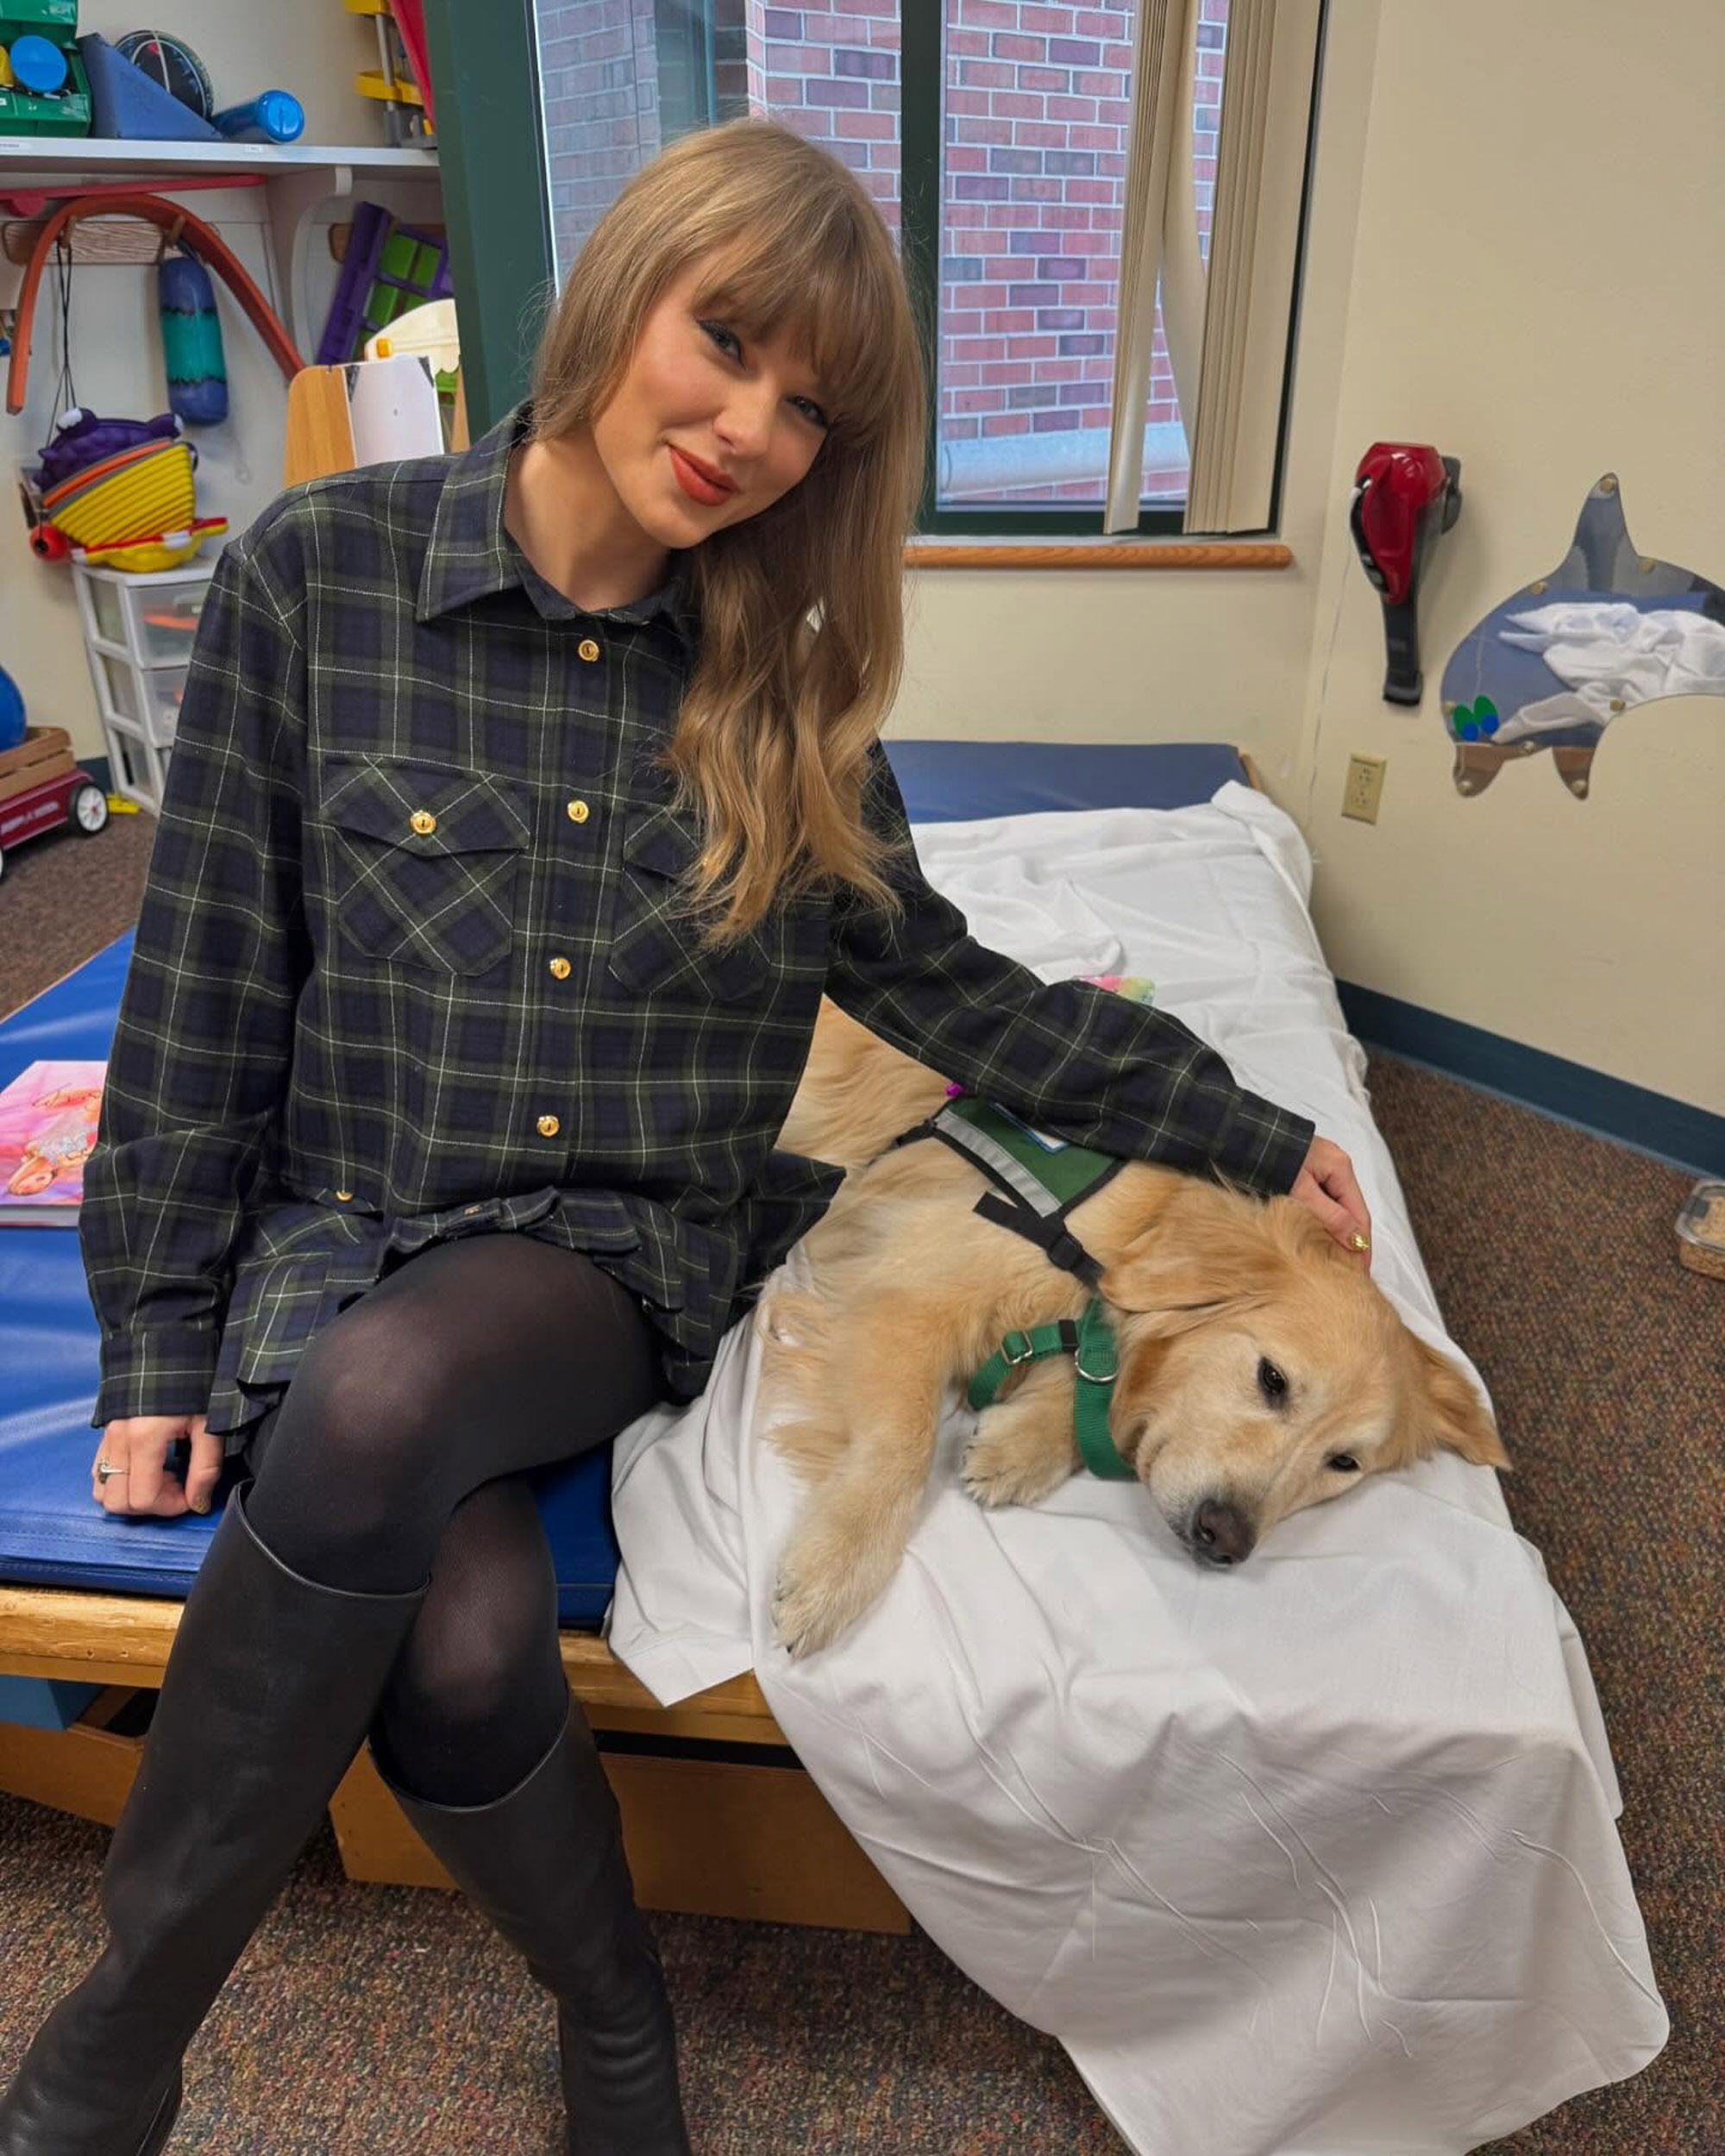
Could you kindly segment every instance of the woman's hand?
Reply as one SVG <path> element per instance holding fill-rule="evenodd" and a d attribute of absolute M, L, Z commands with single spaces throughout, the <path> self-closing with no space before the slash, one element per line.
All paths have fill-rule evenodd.
<path fill-rule="evenodd" d="M 1318 1136 L 1314 1139 L 1302 1169 L 1289 1194 L 1318 1219 L 1329 1233 L 1345 1248 L 1370 1267 L 1371 1219 L 1348 1154 L 1331 1141 Z"/>
<path fill-rule="evenodd" d="M 173 1519 L 191 1511 L 207 1514 L 223 1461 L 223 1440 L 207 1432 L 204 1413 L 188 1416 L 140 1416 L 113 1420 L 104 1428 L 97 1460 L 127 1470 L 101 1480 L 91 1468 L 91 1494 L 108 1513 Z M 181 1438 L 189 1438 L 192 1453 L 184 1483 L 165 1471 L 169 1446 Z"/>

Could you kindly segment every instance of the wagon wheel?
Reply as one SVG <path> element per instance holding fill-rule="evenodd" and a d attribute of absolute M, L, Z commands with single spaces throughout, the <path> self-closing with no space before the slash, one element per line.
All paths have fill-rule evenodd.
<path fill-rule="evenodd" d="M 110 810 L 106 798 L 101 788 L 93 782 L 88 782 L 78 787 L 73 793 L 68 804 L 70 818 L 73 827 L 81 836 L 92 836 L 104 830 L 110 819 Z"/>

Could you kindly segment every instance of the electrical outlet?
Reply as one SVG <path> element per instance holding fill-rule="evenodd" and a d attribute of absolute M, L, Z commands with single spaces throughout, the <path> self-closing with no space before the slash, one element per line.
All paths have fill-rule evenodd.
<path fill-rule="evenodd" d="M 1349 757 L 1341 813 L 1346 817 L 1373 824 L 1377 823 L 1387 759 L 1355 754 Z"/>

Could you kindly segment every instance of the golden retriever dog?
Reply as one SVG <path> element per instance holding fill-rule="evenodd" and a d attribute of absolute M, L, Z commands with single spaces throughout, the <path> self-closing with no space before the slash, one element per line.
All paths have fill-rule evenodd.
<path fill-rule="evenodd" d="M 850 1170 L 831 1210 L 804 1244 L 812 1286 L 774 1285 L 757 1313 L 771 1437 L 810 1489 L 781 1561 L 774 1613 L 779 1638 L 794 1656 L 827 1646 L 870 1608 L 898 1567 L 924 1495 L 944 1398 L 990 1357 L 1007 1332 L 1081 1315 L 1088 1291 L 1026 1239 L 972 1213 L 988 1181 L 966 1160 L 935 1140 L 891 1150 L 894 1139 L 940 1109 L 946 1083 L 826 1004 L 781 1144 Z M 1346 1255 L 1303 1207 L 1285 1198 L 1260 1200 L 1192 1175 L 1135 1161 L 1072 1212 L 1070 1227 L 1098 1263 L 1119 1344 L 1110 1433 L 1168 1528 L 1201 1562 L 1239 1564 L 1279 1520 L 1446 1446 L 1476 1463 L 1509 1465 L 1487 1410 L 1464 1375 L 1405 1327 L 1359 1261 Z M 961 1466 L 965 1490 L 983 1506 L 1038 1503 L 1076 1472 L 1072 1363 L 1062 1356 L 1026 1365 L 1007 1393 L 981 1413 Z"/>

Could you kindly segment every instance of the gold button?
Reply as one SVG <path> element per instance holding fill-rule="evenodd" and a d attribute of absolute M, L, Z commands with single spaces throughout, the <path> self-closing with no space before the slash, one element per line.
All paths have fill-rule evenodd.
<path fill-rule="evenodd" d="M 600 657 L 600 646 L 591 636 L 581 640 L 578 646 L 578 654 L 581 661 L 591 663 L 595 661 Z"/>
<path fill-rule="evenodd" d="M 560 981 L 568 978 L 572 969 L 570 962 L 566 957 L 559 956 L 552 957 L 549 962 L 549 969 L 554 977 Z"/>
<path fill-rule="evenodd" d="M 409 820 L 412 831 L 422 837 L 431 835 L 436 830 L 436 818 L 433 814 L 423 809 L 413 812 Z"/>
<path fill-rule="evenodd" d="M 480 1204 L 469 1204 L 462 1209 L 464 1215 L 470 1216 L 478 1214 L 482 1212 L 483 1206 Z"/>
<path fill-rule="evenodd" d="M 537 1127 L 540 1136 L 549 1138 L 557 1135 L 561 1128 L 560 1120 L 555 1115 L 547 1114 L 538 1118 Z"/>
<path fill-rule="evenodd" d="M 333 1194 L 338 1202 L 345 1203 L 351 1200 L 353 1194 L 350 1191 L 344 1189 L 339 1189 Z"/>
<path fill-rule="evenodd" d="M 586 823 L 591 812 L 588 805 L 583 799 L 571 799 L 567 805 L 567 812 L 569 819 L 578 824 Z"/>

